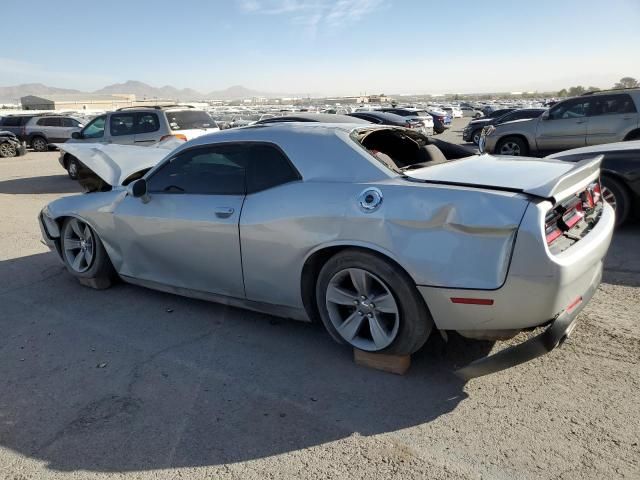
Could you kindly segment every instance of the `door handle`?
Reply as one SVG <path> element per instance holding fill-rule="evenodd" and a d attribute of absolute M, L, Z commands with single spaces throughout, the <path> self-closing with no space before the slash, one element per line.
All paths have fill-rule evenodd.
<path fill-rule="evenodd" d="M 215 209 L 215 215 L 219 218 L 227 218 L 231 216 L 234 212 L 234 208 L 228 207 L 219 207 Z"/>

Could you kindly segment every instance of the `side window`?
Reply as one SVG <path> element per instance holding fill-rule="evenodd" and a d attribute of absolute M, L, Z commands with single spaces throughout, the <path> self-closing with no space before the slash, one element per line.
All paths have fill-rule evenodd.
<path fill-rule="evenodd" d="M 131 135 L 135 133 L 134 130 L 134 123 L 136 115 L 135 113 L 122 113 L 120 114 L 112 114 L 110 118 L 110 135 L 113 136 Z"/>
<path fill-rule="evenodd" d="M 182 152 L 162 165 L 148 180 L 148 191 L 158 193 L 229 195 L 245 194 L 245 167 L 246 147 L 239 145 L 222 145 L 202 148 L 195 148 Z"/>
<path fill-rule="evenodd" d="M 563 102 L 555 106 L 550 110 L 549 119 L 555 120 L 560 119 L 569 119 L 585 117 L 588 111 L 590 100 L 576 99 Z"/>
<path fill-rule="evenodd" d="M 101 116 L 92 120 L 82 131 L 83 137 L 86 138 L 101 138 L 104 136 L 104 132 L 106 120 L 106 116 Z"/>
<path fill-rule="evenodd" d="M 153 132 L 158 131 L 160 127 L 159 120 L 157 114 L 153 113 L 148 113 L 138 113 L 136 116 L 136 122 L 135 133 L 149 133 Z"/>
<path fill-rule="evenodd" d="M 66 117 L 62 119 L 63 124 L 61 125 L 64 127 L 76 127 L 80 125 L 78 121 L 72 118 L 71 118 Z"/>
<path fill-rule="evenodd" d="M 37 125 L 40 126 L 51 126 L 50 123 L 50 119 L 45 117 L 46 118 L 41 118 L 37 121 Z"/>
<path fill-rule="evenodd" d="M 591 116 L 609 115 L 635 113 L 637 111 L 634 103 L 630 95 L 626 94 L 616 94 L 618 95 L 598 96 L 594 98 L 594 106 L 591 112 Z"/>
<path fill-rule="evenodd" d="M 247 193 L 252 193 L 268 189 L 283 184 L 299 180 L 300 176 L 283 153 L 279 149 L 272 145 L 264 144 L 254 144 L 249 146 L 244 146 L 247 150 Z"/>

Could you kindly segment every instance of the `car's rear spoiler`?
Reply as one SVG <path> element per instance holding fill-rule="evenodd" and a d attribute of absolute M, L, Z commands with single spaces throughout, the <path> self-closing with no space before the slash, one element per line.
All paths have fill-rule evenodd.
<path fill-rule="evenodd" d="M 565 174 L 546 183 L 533 188 L 528 188 L 523 191 L 528 194 L 557 201 L 563 200 L 577 191 L 581 190 L 598 178 L 601 165 L 604 155 L 599 155 L 593 158 L 586 159 L 576 163 L 574 168 Z"/>

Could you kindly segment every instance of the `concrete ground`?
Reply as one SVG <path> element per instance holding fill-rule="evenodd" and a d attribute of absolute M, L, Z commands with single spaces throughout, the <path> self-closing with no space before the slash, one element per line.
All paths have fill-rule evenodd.
<path fill-rule="evenodd" d="M 563 347 L 525 365 L 463 384 L 452 375 L 452 369 L 488 352 L 492 345 L 452 338 L 448 345 L 435 335 L 414 358 L 409 374 L 401 377 L 355 366 L 350 351 L 334 343 L 320 327 L 120 284 L 102 292 L 81 287 L 41 243 L 35 215 L 50 200 L 79 191 L 57 163 L 57 154 L 52 152 L 0 160 L 0 417 L 0 479 L 17 480 L 120 478 L 126 479 L 285 478 L 574 479 L 640 479 L 640 367 L 640 226 L 635 223 L 617 232 L 607 261 L 604 282 L 581 316 L 574 334 Z M 446 136 L 458 141 L 462 120 Z"/>

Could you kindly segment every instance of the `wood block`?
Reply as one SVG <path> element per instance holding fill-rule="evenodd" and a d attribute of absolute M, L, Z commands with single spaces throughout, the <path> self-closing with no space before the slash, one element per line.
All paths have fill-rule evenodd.
<path fill-rule="evenodd" d="M 366 352 L 358 349 L 354 349 L 354 362 L 359 365 L 400 375 L 404 375 L 410 367 L 411 361 L 410 355 L 393 355 L 387 354 Z"/>
<path fill-rule="evenodd" d="M 107 278 L 94 279 L 84 278 L 78 278 L 81 285 L 91 288 L 99 290 L 105 289 L 111 286 L 111 280 Z"/>

